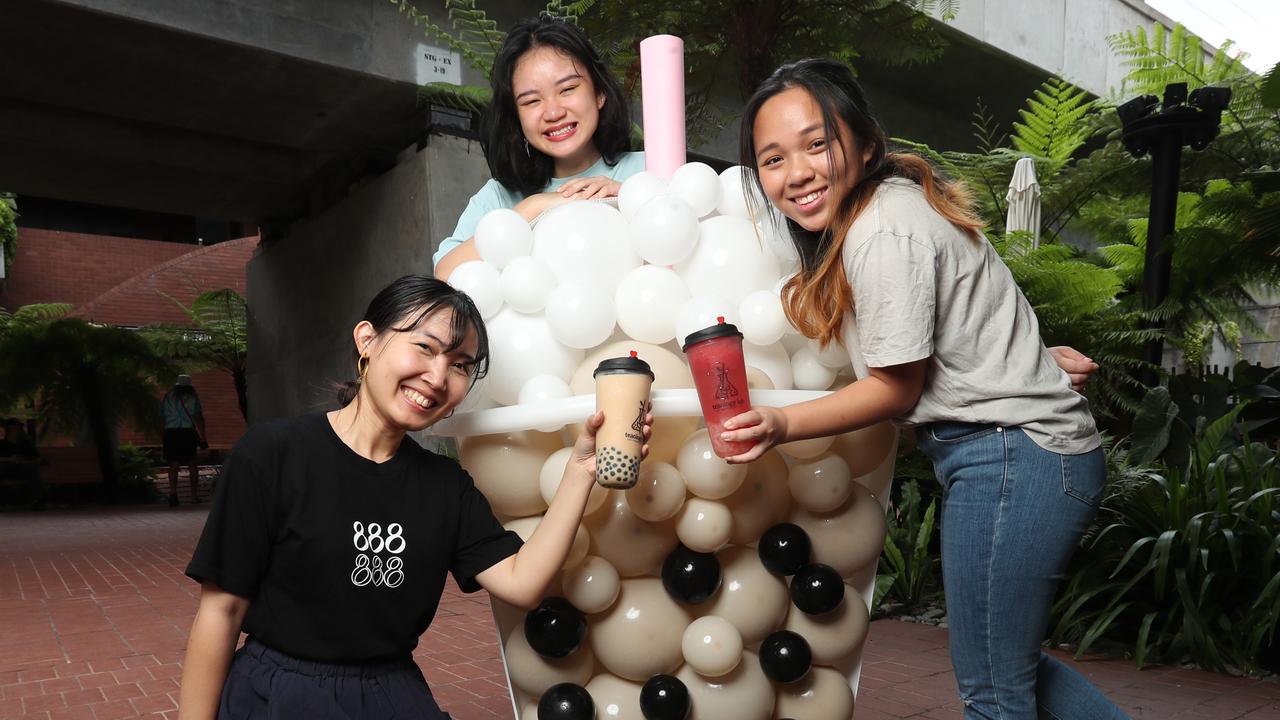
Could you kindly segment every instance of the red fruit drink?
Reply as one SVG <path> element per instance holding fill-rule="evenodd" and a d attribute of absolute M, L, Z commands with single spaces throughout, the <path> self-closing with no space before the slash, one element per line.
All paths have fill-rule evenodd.
<path fill-rule="evenodd" d="M 725 458 L 743 453 L 754 446 L 753 441 L 726 442 L 721 439 L 725 421 L 749 409 L 750 403 L 745 361 L 742 349 L 742 335 L 733 324 L 727 324 L 721 316 L 717 324 L 690 334 L 682 347 L 688 357 L 695 385 L 714 451 L 718 457 Z"/>

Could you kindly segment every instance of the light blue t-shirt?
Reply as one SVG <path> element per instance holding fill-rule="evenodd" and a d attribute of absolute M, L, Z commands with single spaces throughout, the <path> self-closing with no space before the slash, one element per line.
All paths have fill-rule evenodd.
<path fill-rule="evenodd" d="M 451 235 L 442 241 L 433 258 L 433 266 L 439 263 L 445 255 L 474 235 L 476 227 L 483 216 L 493 210 L 501 208 L 512 208 L 526 197 L 491 178 L 472 196 Z M 548 192 L 557 189 L 570 180 L 587 177 L 605 176 L 621 183 L 645 168 L 644 154 L 640 152 L 623 153 L 616 165 L 610 166 L 602 158 L 582 172 L 564 178 L 553 178 L 541 191 Z"/>

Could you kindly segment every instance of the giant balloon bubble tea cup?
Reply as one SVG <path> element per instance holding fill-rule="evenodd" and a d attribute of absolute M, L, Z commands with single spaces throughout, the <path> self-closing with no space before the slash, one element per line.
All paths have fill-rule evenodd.
<path fill-rule="evenodd" d="M 754 443 L 743 441 L 732 442 L 721 439 L 725 421 L 751 408 L 742 343 L 743 336 L 735 325 L 725 322 L 724 317 L 717 317 L 718 323 L 687 335 L 683 348 L 688 357 L 702 412 L 707 424 L 713 451 L 722 459 L 748 452 Z"/>
<path fill-rule="evenodd" d="M 593 374 L 596 384 L 597 409 L 605 414 L 604 423 L 597 433 L 596 480 L 603 487 L 628 489 L 634 486 L 638 480 L 644 437 L 644 425 L 649 406 L 650 389 L 655 376 L 648 364 L 637 357 L 637 351 L 631 351 L 629 357 L 609 358 L 600 362 Z"/>

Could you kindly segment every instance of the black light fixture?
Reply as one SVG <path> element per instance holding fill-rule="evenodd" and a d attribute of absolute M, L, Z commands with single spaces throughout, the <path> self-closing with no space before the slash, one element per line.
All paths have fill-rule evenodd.
<path fill-rule="evenodd" d="M 1143 283 L 1145 303 L 1148 310 L 1155 308 L 1167 297 L 1170 283 L 1172 248 L 1167 241 L 1174 231 L 1182 147 L 1187 144 L 1196 150 L 1203 150 L 1219 133 L 1222 111 L 1230 104 L 1231 92 L 1230 88 L 1202 87 L 1188 94 L 1186 82 L 1166 85 L 1163 100 L 1147 95 L 1132 99 L 1116 109 L 1123 126 L 1122 141 L 1127 151 L 1138 159 L 1150 153 L 1152 157 L 1152 182 Z M 1163 341 L 1158 338 L 1149 342 L 1144 356 L 1153 368 L 1162 364 Z M 1155 371 L 1147 371 L 1143 378 L 1147 385 L 1154 385 L 1158 379 Z M 1158 328 L 1163 326 L 1163 321 L 1149 322 L 1147 327 Z"/>

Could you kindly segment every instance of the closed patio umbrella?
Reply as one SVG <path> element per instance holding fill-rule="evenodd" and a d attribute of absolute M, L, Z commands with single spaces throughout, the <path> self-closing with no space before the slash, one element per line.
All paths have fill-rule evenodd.
<path fill-rule="evenodd" d="M 1017 161 L 1006 195 L 1008 206 L 1006 222 L 1006 232 L 1026 231 L 1034 234 L 1033 247 L 1039 247 L 1040 231 L 1040 186 L 1036 177 L 1034 159 L 1025 156 Z"/>

